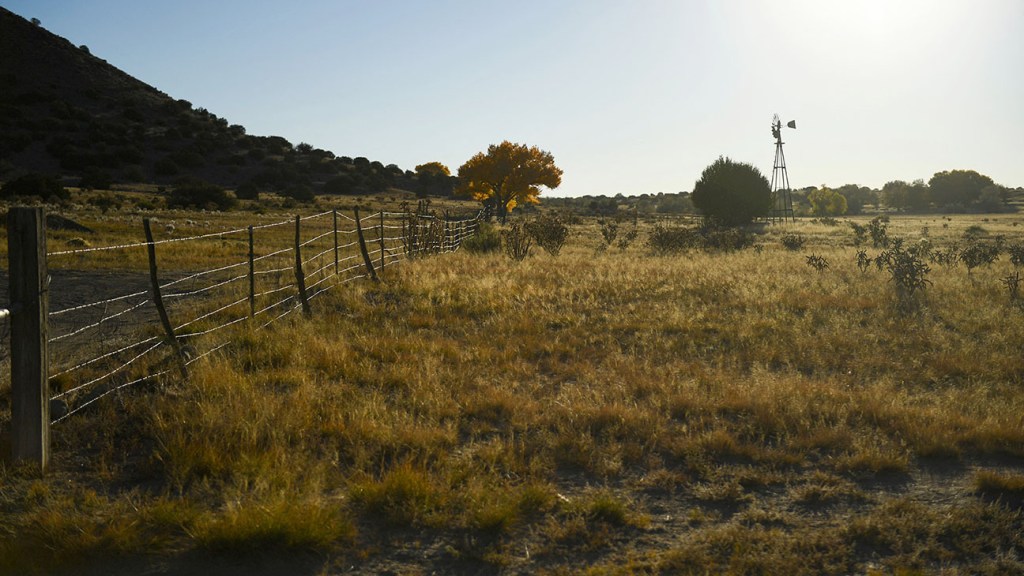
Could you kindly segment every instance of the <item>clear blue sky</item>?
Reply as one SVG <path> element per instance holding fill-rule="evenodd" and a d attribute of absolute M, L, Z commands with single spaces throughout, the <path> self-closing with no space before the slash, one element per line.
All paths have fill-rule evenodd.
<path fill-rule="evenodd" d="M 792 187 L 854 183 L 877 187 L 893 179 L 915 180 L 946 169 L 975 169 L 1010 187 L 1024 186 L 1024 3 L 1020 0 L 627 0 L 293 0 L 174 0 L 0 0 L 5 7 L 26 18 L 40 18 L 44 27 L 175 98 L 183 98 L 259 135 L 279 135 L 348 156 L 364 156 L 406 169 L 439 160 L 454 171 L 476 152 L 506 139 L 550 150 L 565 174 L 555 196 L 634 194 L 690 190 L 704 167 L 721 155 L 756 165 L 770 178 L 774 153 L 770 124 L 773 113 L 798 122 L 798 129 L 784 131 Z"/>

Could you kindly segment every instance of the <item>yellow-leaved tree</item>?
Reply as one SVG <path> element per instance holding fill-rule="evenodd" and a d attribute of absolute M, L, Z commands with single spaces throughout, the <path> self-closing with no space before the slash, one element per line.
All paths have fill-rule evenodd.
<path fill-rule="evenodd" d="M 418 165 L 415 169 L 418 187 L 418 195 L 424 196 L 428 195 L 443 196 L 450 196 L 454 188 L 454 181 L 447 166 L 436 161 Z"/>
<path fill-rule="evenodd" d="M 458 169 L 459 186 L 457 193 L 470 196 L 483 203 L 486 210 L 504 220 L 507 214 L 517 205 L 530 203 L 537 204 L 542 187 L 553 189 L 560 185 L 562 172 L 555 164 L 551 154 L 538 148 L 504 141 L 500 144 L 489 146 L 487 152 L 476 154 Z"/>

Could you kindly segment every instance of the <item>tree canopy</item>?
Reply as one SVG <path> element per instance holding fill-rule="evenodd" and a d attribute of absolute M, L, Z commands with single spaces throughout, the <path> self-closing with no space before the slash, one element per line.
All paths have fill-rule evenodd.
<path fill-rule="evenodd" d="M 843 195 L 823 185 L 821 187 L 812 191 L 808 195 L 808 199 L 811 205 L 813 214 L 817 216 L 840 216 L 847 212 L 848 205 L 847 200 Z"/>
<path fill-rule="evenodd" d="M 995 184 L 992 179 L 973 170 L 953 170 L 935 173 L 928 183 L 930 189 L 932 201 L 939 207 L 956 206 L 966 207 L 980 198 L 982 190 Z"/>
<path fill-rule="evenodd" d="M 561 184 L 562 170 L 555 165 L 552 154 L 537 148 L 505 141 L 499 144 L 489 146 L 486 153 L 477 153 L 459 168 L 458 175 L 460 182 L 458 194 L 469 195 L 485 204 L 485 208 L 493 210 L 502 220 L 507 213 L 517 205 L 531 203 L 536 204 L 542 188 L 554 189 Z"/>
<path fill-rule="evenodd" d="M 756 167 L 749 164 L 733 161 L 725 156 L 720 158 L 706 168 L 699 179 L 695 184 L 691 197 L 694 206 L 703 214 L 723 224 L 732 226 L 748 224 L 758 217 L 767 215 L 772 207 L 772 196 L 769 182 Z"/>
<path fill-rule="evenodd" d="M 438 161 L 433 161 L 416 166 L 415 171 L 417 178 L 418 194 L 422 196 L 430 195 L 443 196 L 449 196 L 454 188 L 454 179 L 451 175 L 448 167 Z"/>
<path fill-rule="evenodd" d="M 419 175 L 443 176 L 447 177 L 450 176 L 450 171 L 447 166 L 437 161 L 433 161 L 415 166 L 415 172 Z"/>

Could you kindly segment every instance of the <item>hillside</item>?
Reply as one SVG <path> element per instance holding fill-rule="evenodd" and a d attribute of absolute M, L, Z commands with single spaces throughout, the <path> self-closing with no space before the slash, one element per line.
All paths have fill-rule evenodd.
<path fill-rule="evenodd" d="M 80 47 L 0 7 L 0 180 L 8 180 L 27 172 L 39 172 L 62 177 L 66 183 L 105 189 L 112 183 L 171 183 L 183 178 L 200 179 L 231 188 L 250 191 L 364 193 L 396 187 L 414 190 L 417 185 L 414 173 L 362 157 L 340 157 L 305 143 L 296 145 L 279 136 L 249 136 L 245 129 L 183 99 L 176 99 L 136 79 Z"/>

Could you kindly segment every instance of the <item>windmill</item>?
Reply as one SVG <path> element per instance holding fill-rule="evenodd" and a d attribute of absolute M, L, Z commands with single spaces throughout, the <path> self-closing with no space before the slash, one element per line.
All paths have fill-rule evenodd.
<path fill-rule="evenodd" d="M 772 124 L 772 134 L 776 142 L 774 164 L 771 183 L 771 190 L 773 201 L 773 205 L 769 216 L 772 222 L 780 221 L 784 223 L 788 221 L 795 221 L 792 202 L 791 192 L 783 149 L 783 143 L 781 135 L 782 125 L 779 115 L 775 113 Z M 796 120 L 791 120 L 785 125 L 790 128 L 796 129 Z"/>

